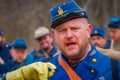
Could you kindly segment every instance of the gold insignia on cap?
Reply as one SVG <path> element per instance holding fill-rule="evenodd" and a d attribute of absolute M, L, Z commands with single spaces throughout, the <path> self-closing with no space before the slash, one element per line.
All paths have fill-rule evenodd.
<path fill-rule="evenodd" d="M 80 13 L 83 15 L 84 15 L 84 12 Z"/>
<path fill-rule="evenodd" d="M 94 57 L 92 60 L 93 63 L 96 63 L 97 61 Z"/>
<path fill-rule="evenodd" d="M 91 74 L 94 74 L 95 71 L 92 69 L 90 70 Z"/>
<path fill-rule="evenodd" d="M 95 30 L 94 33 L 97 34 L 98 32 L 99 31 Z"/>
<path fill-rule="evenodd" d="M 58 14 L 61 15 L 65 12 L 62 11 L 64 10 L 59 7 L 58 8 Z"/>

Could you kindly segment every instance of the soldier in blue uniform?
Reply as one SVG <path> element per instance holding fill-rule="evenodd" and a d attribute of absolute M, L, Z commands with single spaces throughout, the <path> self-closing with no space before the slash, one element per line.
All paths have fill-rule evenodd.
<path fill-rule="evenodd" d="M 111 48 L 113 48 L 115 50 L 120 51 L 120 45 L 119 47 L 120 43 L 120 17 L 115 16 L 110 18 L 109 19 L 109 23 L 107 25 L 108 32 L 110 36 L 110 37 L 112 40 Z"/>
<path fill-rule="evenodd" d="M 59 51 L 57 47 L 53 44 L 53 40 L 51 34 L 50 36 L 50 31 L 45 27 L 39 27 L 35 32 L 35 39 L 37 42 L 40 48 L 38 50 L 34 50 L 30 53 L 34 55 L 35 62 L 41 61 L 42 62 L 48 62 L 52 57 L 53 59 L 53 55 L 54 57 Z"/>
<path fill-rule="evenodd" d="M 49 80 L 116 80 L 112 78 L 111 62 L 109 57 L 100 53 L 95 47 L 89 44 L 89 40 L 92 27 L 87 21 L 87 16 L 86 12 L 73 1 L 74 0 L 70 1 L 57 6 L 51 9 L 51 13 L 52 25 L 51 24 L 52 29 L 52 33 L 56 43 L 61 52 L 59 55 L 54 57 L 50 62 L 57 66 L 55 71 L 53 69 L 54 72 L 53 76 L 49 77 Z M 27 79 L 36 80 L 47 80 L 44 75 L 48 74 L 49 75 L 47 72 L 43 72 L 49 69 L 47 68 L 41 68 L 41 63 L 36 63 L 29 66 L 33 66 L 32 69 L 36 66 L 40 65 L 40 69 L 39 67 L 34 68 L 38 70 L 37 73 L 33 73 L 32 71 L 28 71 L 32 68 L 30 67 L 25 67 L 14 72 L 8 74 L 7 79 L 11 79 L 15 79 L 15 77 L 13 78 L 11 76 L 18 72 L 19 72 L 20 77 L 18 77 L 17 75 L 16 79 L 19 79 L 21 77 L 23 80 Z M 44 79 L 35 79 L 35 75 L 37 74 L 40 73 L 38 76 L 42 77 L 40 78 L 44 77 Z M 25 68 L 26 71 L 23 73 L 20 71 L 23 70 L 24 72 L 24 68 Z M 51 68 L 54 69 L 56 68 Z M 120 79 L 116 79 L 119 80 L 120 80 Z M 24 73 L 24 77 L 23 75 Z M 47 75 L 46 77 L 48 77 Z M 27 68 L 29 69 L 26 69 Z M 31 74 L 33 75 L 30 75 Z M 31 76 L 28 76 L 29 75 Z"/>
<path fill-rule="evenodd" d="M 1 29 L 0 31 L 0 64 L 3 64 L 10 61 L 11 59 L 12 61 L 12 58 L 9 52 L 10 49 L 8 45 L 9 45 L 5 40 L 3 31 Z"/>
<path fill-rule="evenodd" d="M 96 46 L 104 49 L 109 49 L 111 46 L 111 40 L 107 38 L 107 36 L 103 28 L 94 28 L 92 29 L 91 38 L 91 43 Z"/>
<path fill-rule="evenodd" d="M 109 23 L 107 25 L 108 32 L 110 36 L 111 40 L 112 38 L 111 45 L 111 49 L 118 51 L 120 51 L 120 17 L 115 16 L 110 18 L 109 19 Z M 112 65 L 111 63 L 112 67 L 113 75 L 115 77 L 119 77 L 117 78 L 120 80 L 120 73 L 118 72 L 120 69 L 119 70 L 120 64 L 120 62 L 112 59 L 111 60 Z M 118 54 L 117 56 L 119 56 Z M 113 54 L 114 54 L 114 53 L 113 52 Z M 117 80 L 117 79 L 116 78 L 116 80 Z"/>
<path fill-rule="evenodd" d="M 9 45 L 11 47 L 10 54 L 12 55 L 13 59 L 12 61 L 11 59 L 11 61 L 4 64 L 0 65 L 0 74 L 4 76 L 3 74 L 5 74 L 5 73 L 13 71 L 23 66 L 30 64 L 34 62 L 34 58 L 33 55 L 29 54 L 28 55 L 27 48 L 27 44 L 25 40 L 21 39 L 16 39 L 13 43 Z"/>
<path fill-rule="evenodd" d="M 52 24 L 51 26 L 53 30 L 52 29 L 53 36 L 57 45 L 60 49 L 62 53 L 61 54 L 62 59 L 71 67 L 80 79 L 71 79 L 73 80 L 112 80 L 112 73 L 110 61 L 109 57 L 102 54 L 93 46 L 89 44 L 90 33 L 92 28 L 92 27 L 87 21 L 87 16 L 86 12 L 73 1 L 68 1 L 70 2 L 64 3 L 55 7 L 50 11 L 51 13 Z M 67 72 L 68 70 L 64 68 L 64 67 L 58 59 L 59 57 L 56 59 L 56 63 L 60 63 L 57 65 L 56 64 L 57 68 L 55 74 L 49 79 L 52 80 L 71 80 L 69 74 L 67 74 L 72 72 Z M 71 75 L 73 78 L 75 77 Z M 55 61 L 51 62 L 54 63 Z M 61 41 L 63 42 L 60 42 Z"/>

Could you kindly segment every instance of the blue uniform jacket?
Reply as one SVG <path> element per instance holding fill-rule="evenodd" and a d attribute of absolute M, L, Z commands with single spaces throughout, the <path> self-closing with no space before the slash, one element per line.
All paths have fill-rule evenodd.
<path fill-rule="evenodd" d="M 79 62 L 77 66 L 76 66 L 74 70 L 82 79 L 83 80 L 112 80 L 112 74 L 111 65 L 111 61 L 109 57 L 103 54 L 96 50 L 96 49 L 93 45 L 90 51 L 89 51 L 86 57 L 83 61 Z M 63 68 L 62 68 L 60 64 L 59 66 L 58 60 L 58 56 L 56 56 L 53 60 L 49 61 L 51 62 L 57 66 L 57 68 L 55 73 L 51 78 L 50 76 L 49 80 L 70 80 L 67 74 Z M 69 64 L 68 59 L 63 55 L 62 54 L 63 59 Z M 96 63 L 95 63 L 91 60 L 96 59 Z M 92 70 L 93 72 L 90 71 Z M 120 74 L 120 71 L 119 72 Z"/>
<path fill-rule="evenodd" d="M 11 59 L 12 61 L 12 58 L 9 51 L 10 51 L 10 49 L 8 45 L 10 44 L 7 43 L 3 43 L 0 50 L 0 56 L 4 61 L 6 63 L 10 61 Z"/>
<path fill-rule="evenodd" d="M 44 56 L 39 56 L 39 57 L 35 55 L 38 54 L 44 54 L 43 50 L 42 49 L 36 50 L 35 50 L 32 52 L 30 53 L 34 55 L 34 58 L 35 62 L 40 62 L 38 61 L 43 62 L 47 62 L 52 58 L 53 58 L 54 55 L 58 52 L 58 48 L 55 46 L 53 46 L 53 47 L 49 53 L 48 52 L 49 58 L 45 58 L 47 57 L 43 55 Z"/>

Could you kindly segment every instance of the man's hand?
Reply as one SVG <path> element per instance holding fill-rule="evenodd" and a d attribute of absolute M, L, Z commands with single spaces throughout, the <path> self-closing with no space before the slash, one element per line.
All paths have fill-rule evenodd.
<path fill-rule="evenodd" d="M 48 78 L 49 77 L 53 75 L 55 71 L 56 67 L 52 64 L 48 62 L 49 63 L 37 62 L 32 64 L 31 64 L 27 66 L 22 67 L 19 69 L 12 72 L 7 73 L 6 78 L 8 80 L 47 80 Z M 48 69 L 52 69 L 51 70 L 49 73 Z"/>

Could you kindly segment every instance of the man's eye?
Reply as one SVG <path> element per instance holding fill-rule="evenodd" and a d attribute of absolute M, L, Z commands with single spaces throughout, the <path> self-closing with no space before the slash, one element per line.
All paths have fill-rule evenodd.
<path fill-rule="evenodd" d="M 65 29 L 61 29 L 57 31 L 62 32 L 67 31 Z"/>
<path fill-rule="evenodd" d="M 74 28 L 71 30 L 77 30 L 79 28 Z"/>
<path fill-rule="evenodd" d="M 72 28 L 72 30 L 76 30 L 74 31 L 81 29 L 79 28 Z"/>

